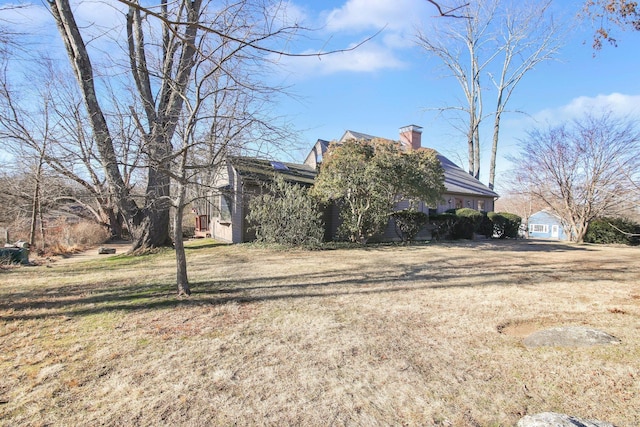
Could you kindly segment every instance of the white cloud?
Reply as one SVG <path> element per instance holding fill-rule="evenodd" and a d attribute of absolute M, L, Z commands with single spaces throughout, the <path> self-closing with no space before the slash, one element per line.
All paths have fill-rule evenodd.
<path fill-rule="evenodd" d="M 347 0 L 342 6 L 314 14 L 320 18 L 315 25 L 320 28 L 317 34 L 322 39 L 326 40 L 325 44 L 319 44 L 326 50 L 339 49 L 372 36 L 377 35 L 353 51 L 303 59 L 297 58 L 286 58 L 279 62 L 298 77 L 308 77 L 315 74 L 325 75 L 338 72 L 356 72 L 360 73 L 375 72 L 385 69 L 395 69 L 408 66 L 408 61 L 402 59 L 403 52 L 415 46 L 412 39 L 419 22 L 436 13 L 425 0 Z M 301 12 L 297 12 L 308 19 L 311 14 L 305 15 Z M 306 53 L 313 52 L 309 49 Z"/>
<path fill-rule="evenodd" d="M 35 4 L 17 4 L 7 3 L 0 6 L 0 25 L 6 25 L 12 28 L 20 28 L 19 32 L 39 32 L 42 26 L 50 25 L 53 21 L 51 15 L 44 6 Z"/>
<path fill-rule="evenodd" d="M 278 64 L 288 70 L 295 70 L 295 76 L 298 78 L 305 78 L 312 74 L 318 74 L 325 75 L 340 72 L 375 72 L 384 69 L 393 69 L 402 68 L 407 65 L 395 55 L 393 51 L 382 45 L 373 42 L 369 42 L 351 51 L 333 53 L 325 56 L 291 57 L 281 57 Z M 307 50 L 306 54 L 315 53 Z"/>
<path fill-rule="evenodd" d="M 601 113 L 610 112 L 616 115 L 623 116 L 640 117 L 640 95 L 629 95 L 618 93 L 614 93 L 607 95 L 599 95 L 592 97 L 583 96 L 575 98 L 565 105 L 557 108 L 543 110 L 534 115 L 533 118 L 537 123 L 557 124 L 582 117 L 585 113 Z"/>
<path fill-rule="evenodd" d="M 277 20 L 279 20 L 281 25 L 286 26 L 291 26 L 297 24 L 304 25 L 308 19 L 308 16 L 304 9 L 290 1 L 274 4 L 270 11 L 271 15 L 275 16 Z"/>
<path fill-rule="evenodd" d="M 395 32 L 400 32 L 408 29 L 412 31 L 416 23 L 415 18 L 424 15 L 426 8 L 426 2 L 418 0 L 348 0 L 342 7 L 334 9 L 326 15 L 326 26 L 329 31 L 350 31 L 377 30 L 384 27 Z"/>

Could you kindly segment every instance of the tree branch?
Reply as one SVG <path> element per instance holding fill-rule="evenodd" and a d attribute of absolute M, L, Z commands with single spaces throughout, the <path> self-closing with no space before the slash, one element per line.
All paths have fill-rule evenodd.
<path fill-rule="evenodd" d="M 470 19 L 471 17 L 467 15 L 457 15 L 452 13 L 469 6 L 469 2 L 464 4 L 450 9 L 446 11 L 444 11 L 441 5 L 437 1 L 433 0 L 427 0 L 427 2 L 435 6 L 439 13 L 439 16 L 444 17 L 459 18 Z"/>

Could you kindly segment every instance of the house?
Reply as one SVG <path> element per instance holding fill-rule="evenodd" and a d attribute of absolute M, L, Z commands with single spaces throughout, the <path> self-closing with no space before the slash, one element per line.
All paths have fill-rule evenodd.
<path fill-rule="evenodd" d="M 456 209 L 465 207 L 484 212 L 490 212 L 494 210 L 494 201 L 500 196 L 483 184 L 439 152 L 437 156 L 443 166 L 445 178 L 444 184 L 446 189 L 440 204 L 434 207 L 421 207 L 424 211 L 431 214 L 444 212 L 450 209 Z M 400 128 L 399 141 L 406 150 L 417 150 L 422 148 L 422 127 L 412 125 Z M 328 148 L 329 143 L 324 140 L 318 140 L 305 160 L 305 164 L 318 168 L 322 160 L 322 156 Z M 378 137 L 363 133 L 347 130 L 338 142 L 344 142 L 351 139 L 370 141 Z"/>
<path fill-rule="evenodd" d="M 221 241 L 232 243 L 246 242 L 255 240 L 255 231 L 251 229 L 246 219 L 251 198 L 263 191 L 264 184 L 272 181 L 274 174 L 282 175 L 285 181 L 310 187 L 313 183 L 317 174 L 316 169 L 308 165 L 266 160 L 251 157 L 233 156 L 227 156 L 217 169 L 214 186 L 216 190 L 210 192 L 208 201 L 196 211 L 196 237 L 211 237 Z"/>
<path fill-rule="evenodd" d="M 436 206 L 427 206 L 422 203 L 418 204 L 417 209 L 431 215 L 442 213 L 450 209 L 456 209 L 465 207 L 484 212 L 494 211 L 494 201 L 500 196 L 441 154 L 437 153 L 437 157 L 440 161 L 444 170 L 444 183 L 446 190 L 442 197 L 441 203 Z M 415 125 L 409 125 L 399 129 L 399 142 L 404 150 L 422 150 L 422 128 Z M 326 140 L 318 140 L 305 160 L 305 164 L 318 168 L 322 161 L 322 157 L 328 148 L 329 144 Z M 341 143 L 349 140 L 360 140 L 371 141 L 380 137 L 364 133 L 347 130 L 337 142 Z M 335 210 L 331 212 L 325 212 L 325 218 L 329 219 L 331 223 L 326 223 L 328 236 L 335 236 L 339 222 L 339 212 Z M 390 241 L 400 239 L 391 220 L 379 240 Z M 403 202 L 395 206 L 397 210 L 408 208 L 408 202 Z M 417 238 L 425 238 L 429 237 L 423 234 Z"/>
<path fill-rule="evenodd" d="M 256 237 L 247 223 L 248 203 L 251 197 L 259 192 L 264 182 L 271 180 L 274 174 L 280 174 L 288 181 L 308 186 L 312 186 L 330 142 L 319 138 L 310 151 L 303 164 L 278 162 L 246 157 L 229 157 L 219 170 L 215 187 L 219 190 L 213 192 L 206 212 L 196 217 L 196 235 L 208 235 L 219 240 L 233 243 L 251 241 Z M 431 215 L 444 212 L 450 209 L 466 207 L 486 212 L 494 211 L 494 201 L 500 196 L 444 156 L 438 153 L 437 156 L 443 166 L 445 178 L 444 183 L 446 190 L 438 206 L 427 206 L 419 203 L 418 209 Z M 411 125 L 400 128 L 399 143 L 407 150 L 418 150 L 422 148 L 422 127 Z M 332 240 L 340 223 L 338 206 L 332 205 L 326 207 L 323 213 L 323 219 L 326 227 L 325 240 Z M 370 141 L 377 138 L 373 135 L 347 130 L 337 143 L 352 139 Z M 380 238 L 382 240 L 394 240 L 398 238 L 391 223 Z M 397 209 L 408 208 L 407 201 L 398 205 Z"/>
<path fill-rule="evenodd" d="M 557 215 L 548 209 L 544 209 L 531 215 L 528 220 L 528 237 L 531 238 L 547 239 L 565 241 L 570 240 L 565 231 L 562 218 Z"/>

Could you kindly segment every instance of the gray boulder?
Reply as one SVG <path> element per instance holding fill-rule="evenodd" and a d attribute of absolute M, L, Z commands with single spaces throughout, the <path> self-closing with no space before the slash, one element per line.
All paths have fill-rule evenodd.
<path fill-rule="evenodd" d="M 613 424 L 606 422 L 595 420 L 590 420 L 582 419 L 564 414 L 549 412 L 545 412 L 532 415 L 528 415 L 519 420 L 516 427 L 615 427 Z"/>
<path fill-rule="evenodd" d="M 557 327 L 539 331 L 532 334 L 526 337 L 522 342 L 528 347 L 553 346 L 568 347 L 581 347 L 606 344 L 619 344 L 620 340 L 600 330 L 590 328 L 575 326 L 568 326 L 564 327 Z"/>

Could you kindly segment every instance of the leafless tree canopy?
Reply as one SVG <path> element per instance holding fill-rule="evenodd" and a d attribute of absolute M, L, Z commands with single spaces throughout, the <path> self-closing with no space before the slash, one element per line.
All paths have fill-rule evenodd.
<path fill-rule="evenodd" d="M 49 114 L 36 124 L 25 125 L 30 112 L 8 109 L 12 138 L 22 141 L 37 157 L 40 165 L 63 176 L 95 197 L 96 218 L 122 218 L 134 238 L 134 250 L 176 243 L 179 293 L 189 294 L 181 230 L 184 208 L 211 188 L 211 172 L 226 153 L 247 150 L 264 153 L 263 146 L 287 143 L 289 133 L 283 121 L 269 117 L 269 105 L 283 90 L 264 79 L 273 54 L 292 56 L 327 55 L 336 51 L 299 54 L 287 50 L 288 42 L 305 29 L 285 18 L 286 2 L 279 0 L 246 0 L 223 2 L 203 0 L 149 3 L 136 0 L 117 0 L 125 7 L 121 22 L 115 22 L 108 36 L 123 52 L 110 52 L 111 68 L 105 71 L 90 44 L 100 37 L 78 21 L 77 3 L 71 0 L 46 0 L 63 41 L 77 88 L 71 88 L 68 81 L 49 74 L 61 89 L 47 92 L 46 99 Z M 439 1 L 426 0 L 437 8 L 441 16 L 455 17 L 459 8 L 442 6 Z M 176 211 L 173 240 L 169 234 L 170 208 Z M 30 129 L 47 130 L 46 137 L 34 137 Z M 17 99 L 6 91 L 8 102 Z"/>
<path fill-rule="evenodd" d="M 618 214 L 632 202 L 638 208 L 640 199 L 638 191 L 639 167 L 640 132 L 633 121 L 616 117 L 609 113 L 597 115 L 591 113 L 578 120 L 555 127 L 535 129 L 529 132 L 527 138 L 522 142 L 519 154 L 512 158 L 516 169 L 516 181 L 520 187 L 545 203 L 566 222 L 565 232 L 575 241 L 582 242 L 590 221 L 601 216 Z"/>
<path fill-rule="evenodd" d="M 549 9 L 550 2 L 546 0 L 531 2 L 511 2 L 503 0 L 480 0 L 462 9 L 468 18 L 462 21 L 450 20 L 439 22 L 438 32 L 422 30 L 418 34 L 418 44 L 429 54 L 439 59 L 448 73 L 454 77 L 464 96 L 462 105 L 454 105 L 441 108 L 442 112 L 449 111 L 460 112 L 463 116 L 459 128 L 467 137 L 468 172 L 476 178 L 480 178 L 480 154 L 485 144 L 481 136 L 481 124 L 488 118 L 493 118 L 491 153 L 488 186 L 493 189 L 495 184 L 498 147 L 501 120 L 504 113 L 509 112 L 506 108 L 521 80 L 540 63 L 552 59 L 557 55 L 561 40 L 559 36 L 560 28 L 554 21 Z"/>

